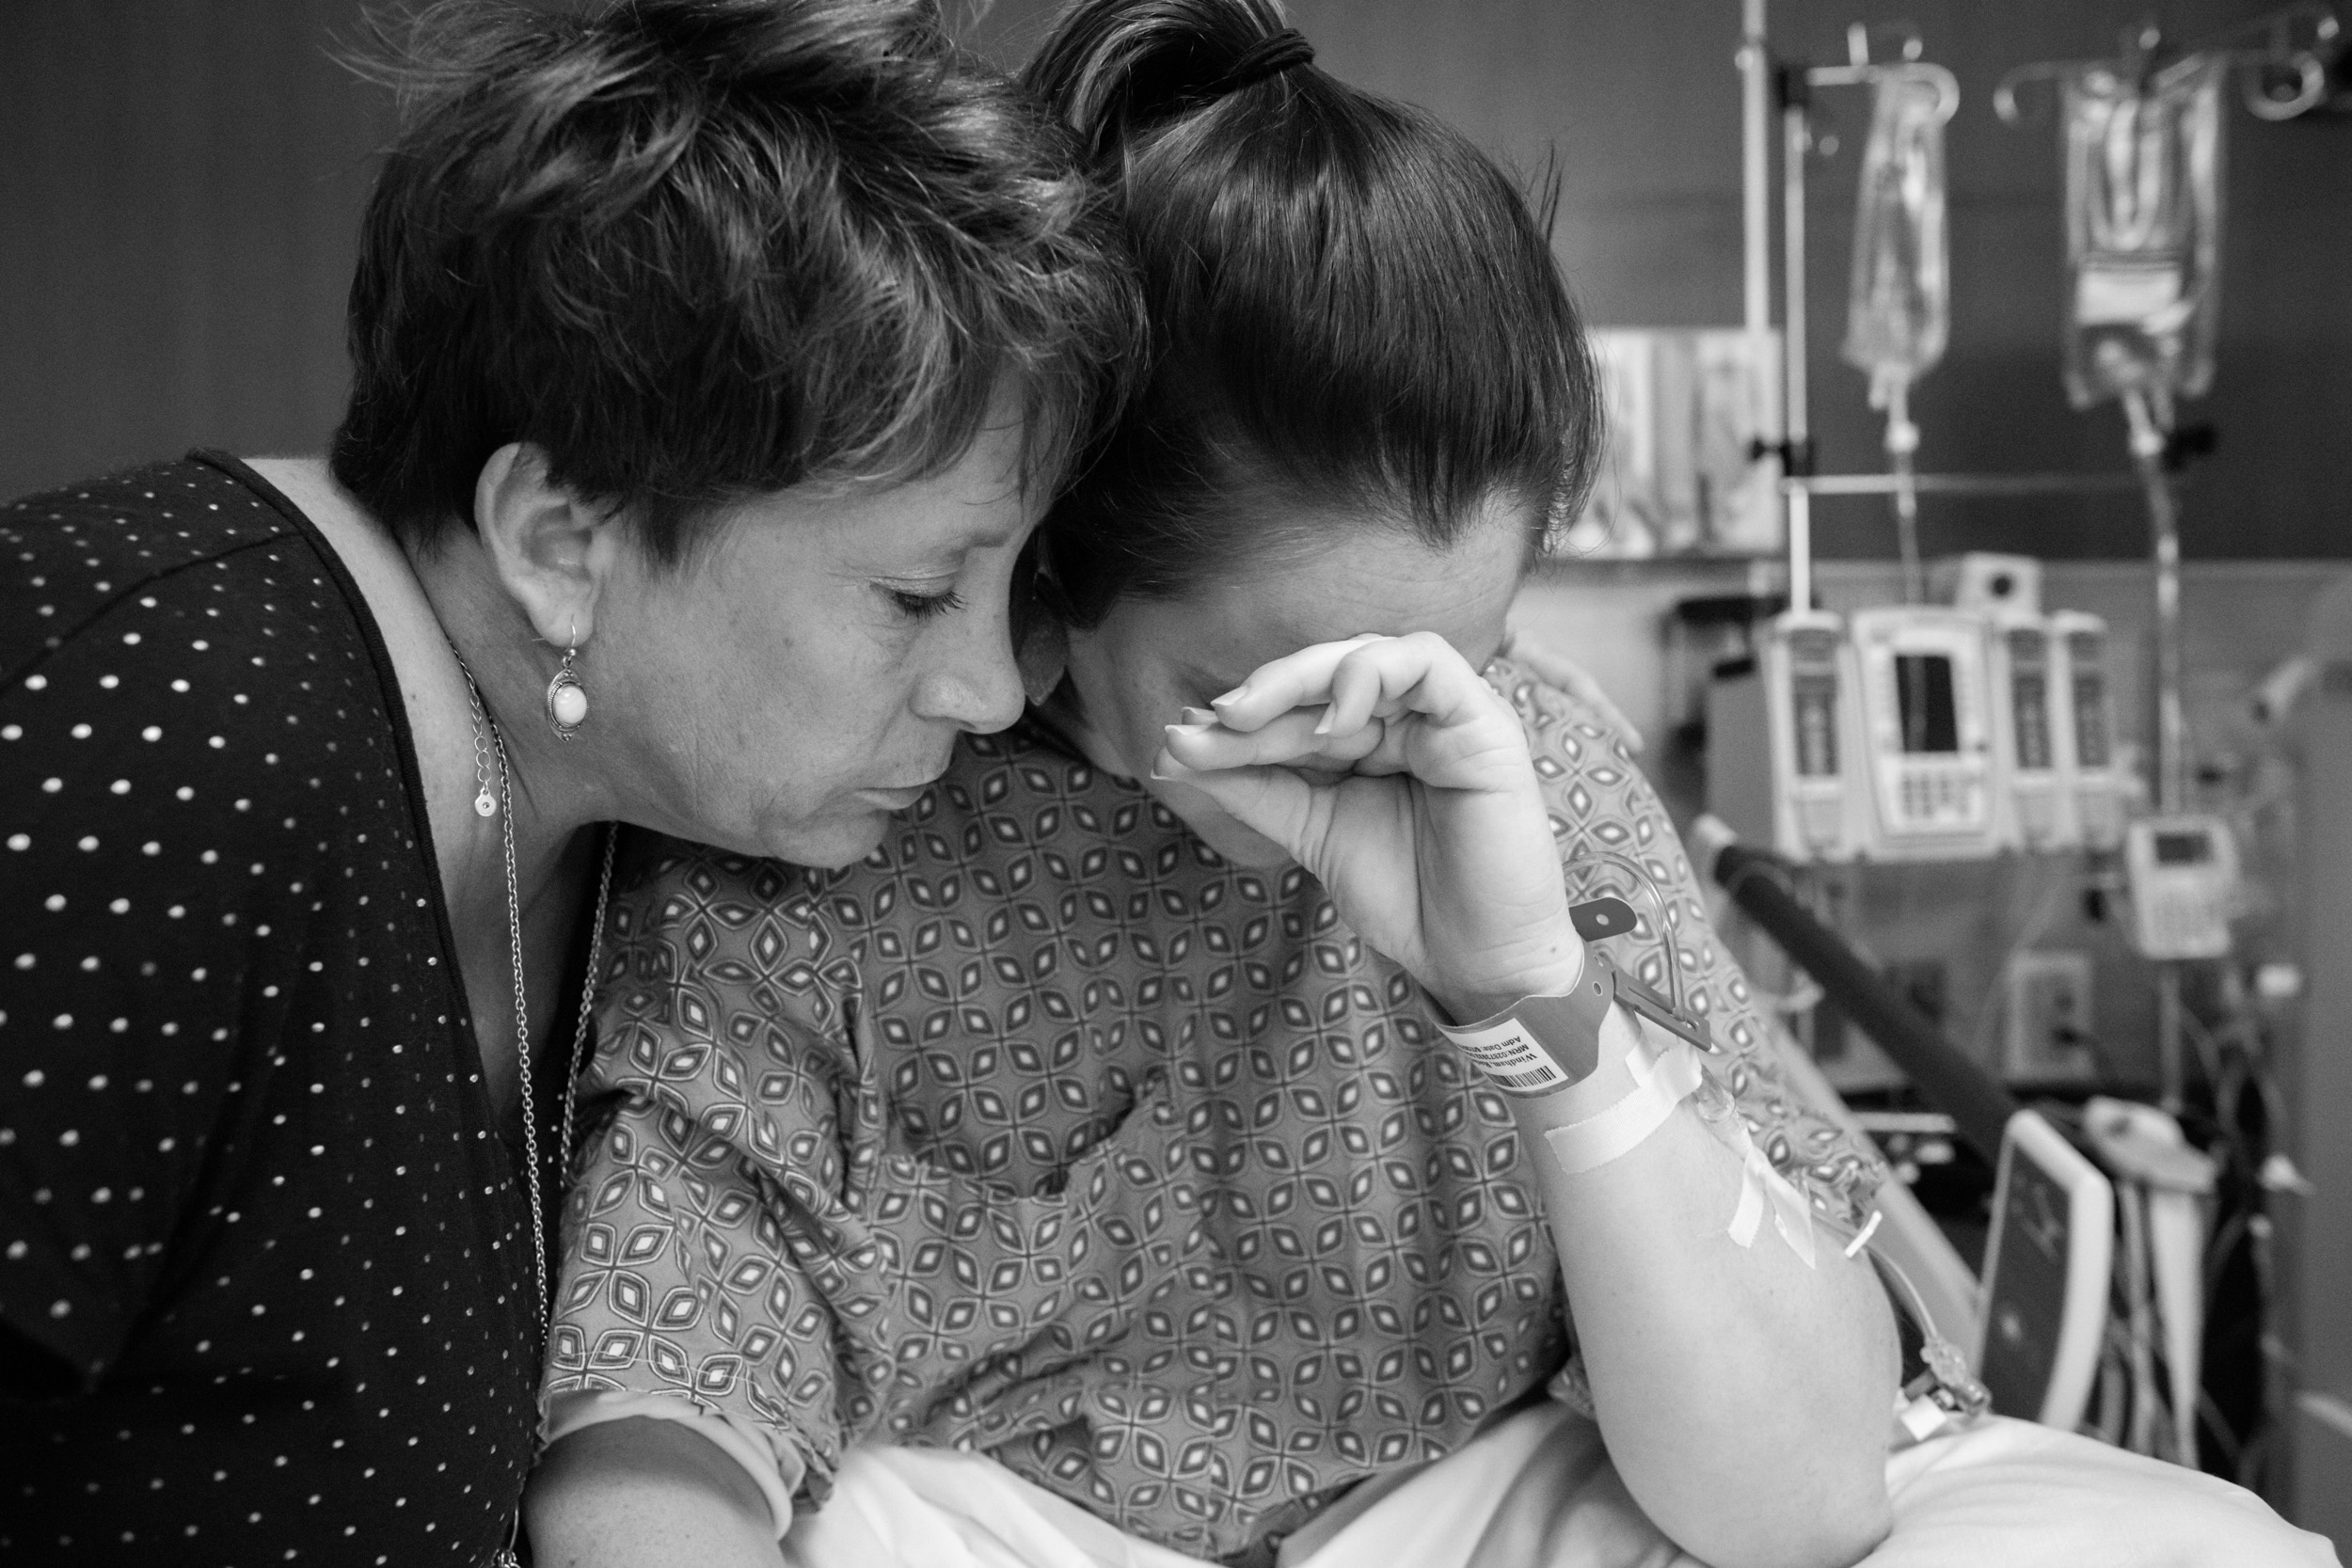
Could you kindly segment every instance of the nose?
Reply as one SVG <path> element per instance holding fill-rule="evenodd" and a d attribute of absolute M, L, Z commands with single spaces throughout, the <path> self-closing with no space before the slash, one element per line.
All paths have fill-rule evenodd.
<path fill-rule="evenodd" d="M 1009 632 L 1009 619 L 1001 604 L 990 613 L 954 617 L 967 627 L 966 635 L 943 638 L 939 657 L 915 689 L 914 709 L 922 718 L 951 722 L 966 731 L 984 734 L 1006 729 L 1022 715 L 1025 699 Z"/>

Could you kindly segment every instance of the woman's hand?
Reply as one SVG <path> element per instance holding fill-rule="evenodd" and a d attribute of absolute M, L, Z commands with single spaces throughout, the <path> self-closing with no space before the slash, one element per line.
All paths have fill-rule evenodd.
<path fill-rule="evenodd" d="M 1441 637 L 1419 633 L 1316 645 L 1262 666 L 1240 687 L 1170 727 L 1153 774 L 1200 788 L 1243 823 L 1280 846 L 1323 883 L 1351 928 L 1418 979 L 1459 1022 L 1481 1018 L 1529 994 L 1563 992 L 1576 984 L 1583 950 L 1567 919 L 1566 887 L 1518 717 Z"/>

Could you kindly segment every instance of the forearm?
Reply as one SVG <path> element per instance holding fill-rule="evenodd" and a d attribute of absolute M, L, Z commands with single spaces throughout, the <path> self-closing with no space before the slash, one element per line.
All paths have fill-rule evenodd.
<path fill-rule="evenodd" d="M 590 1426 L 559 1440 L 543 1457 L 525 1492 L 524 1510 L 535 1561 L 543 1568 L 771 1568 L 783 1561 L 768 1503 L 737 1462 L 685 1425 L 640 1418 Z"/>
<path fill-rule="evenodd" d="M 1593 1394 L 1610 1450 L 1631 1494 L 1671 1537 L 1718 1568 L 1825 1568 L 1858 1559 L 1883 1535 L 1888 1518 L 1883 1471 L 1899 1363 L 1891 1314 L 1867 1261 L 1844 1257 L 1829 1233 L 1820 1233 L 1811 1268 L 1767 1225 L 1744 1249 L 1725 1232 L 1740 1194 L 1741 1165 L 1685 1101 L 1645 1142 L 1615 1161 L 1581 1175 L 1564 1173 L 1541 1134 L 1589 1111 L 1565 1099 L 1518 1102 L 1520 1122 L 1541 1177 Z"/>

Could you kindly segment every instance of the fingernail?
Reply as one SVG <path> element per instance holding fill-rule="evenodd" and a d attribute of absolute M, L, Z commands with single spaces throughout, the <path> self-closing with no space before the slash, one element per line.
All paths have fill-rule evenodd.
<path fill-rule="evenodd" d="M 1327 705 L 1311 733 L 1317 736 L 1327 736 L 1334 726 L 1335 709 Z"/>
<path fill-rule="evenodd" d="M 1177 761 L 1163 750 L 1154 757 L 1148 775 L 1152 780 L 1163 782 L 1180 782 L 1193 778 L 1195 771 Z"/>
<path fill-rule="evenodd" d="M 1189 737 L 1197 737 L 1208 734 L 1215 726 L 1213 722 L 1188 722 L 1164 726 L 1165 733 L 1171 736 L 1182 736 Z"/>
<path fill-rule="evenodd" d="M 1210 709 L 1187 706 L 1182 709 L 1182 717 L 1185 724 L 1205 726 L 1218 724 L 1218 716 Z"/>
<path fill-rule="evenodd" d="M 1248 692 L 1248 685 L 1246 683 L 1210 700 L 1213 707 L 1220 707 L 1239 700 Z"/>

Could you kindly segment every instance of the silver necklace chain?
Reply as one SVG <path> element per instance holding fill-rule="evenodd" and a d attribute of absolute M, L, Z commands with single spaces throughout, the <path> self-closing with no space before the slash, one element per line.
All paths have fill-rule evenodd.
<path fill-rule="evenodd" d="M 511 769 L 501 732 L 488 714 L 469 668 L 461 657 L 456 657 L 467 685 L 473 721 L 478 785 L 475 808 L 484 816 L 495 810 L 501 817 L 503 866 L 512 968 L 519 1094 L 523 1117 L 526 1180 L 531 1218 L 538 1320 L 544 1339 L 551 1332 L 554 1303 L 548 1274 L 523 951 L 521 911 L 513 823 Z M 558 1148 L 567 1165 L 572 1152 L 580 1053 L 585 1048 L 601 966 L 601 944 L 618 832 L 614 824 L 605 831 L 593 918 L 591 943 L 570 1063 L 564 1075 Z M 521 1523 L 517 1513 L 507 1544 L 493 1560 L 502 1568 L 518 1562 L 516 1551 Z M 497 761 L 498 795 L 492 803 L 488 762 L 493 753 Z"/>

